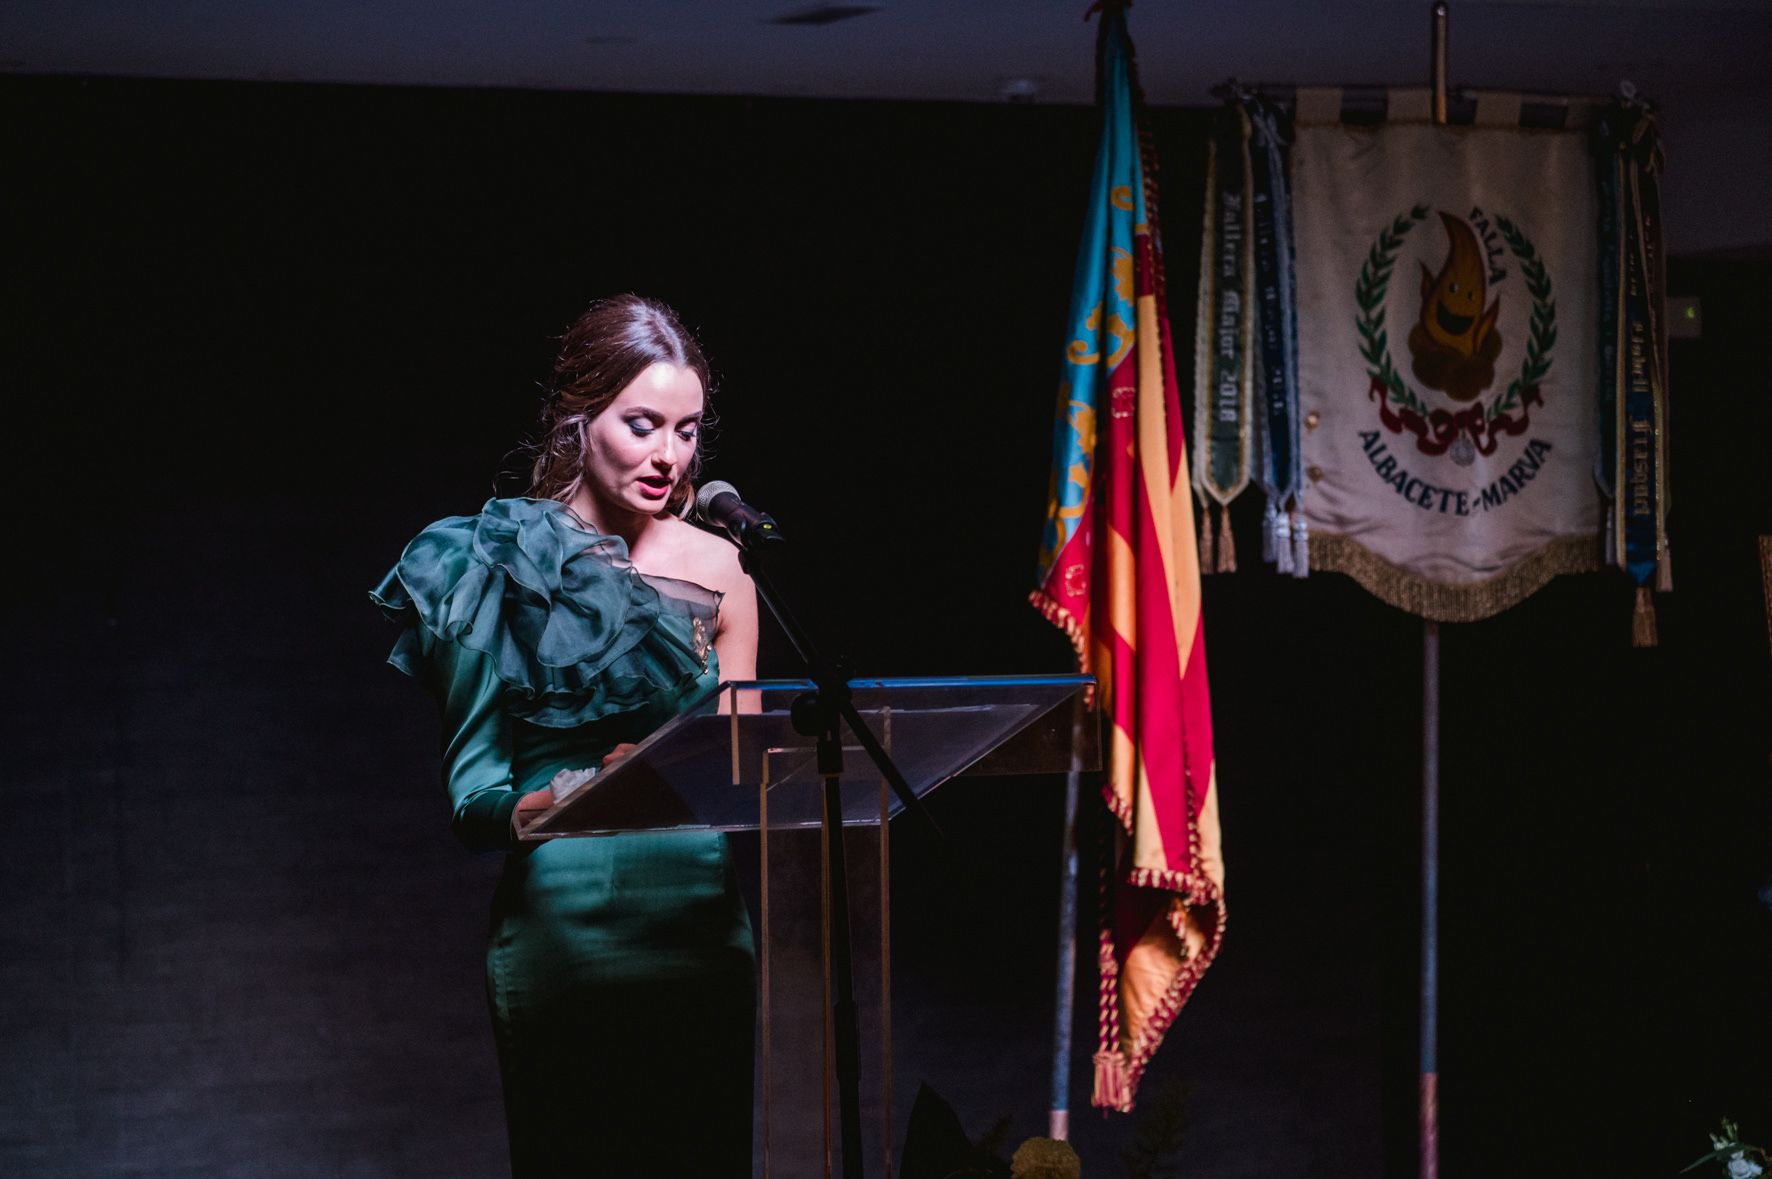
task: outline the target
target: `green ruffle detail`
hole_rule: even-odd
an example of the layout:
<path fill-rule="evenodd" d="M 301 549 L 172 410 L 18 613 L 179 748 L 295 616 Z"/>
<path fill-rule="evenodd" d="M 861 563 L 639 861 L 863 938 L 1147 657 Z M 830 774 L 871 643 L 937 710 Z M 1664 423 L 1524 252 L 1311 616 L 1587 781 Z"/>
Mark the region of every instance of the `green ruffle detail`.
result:
<path fill-rule="evenodd" d="M 692 583 L 644 576 L 632 568 L 622 539 L 593 532 L 557 500 L 490 499 L 478 515 L 445 518 L 422 530 L 370 597 L 387 615 L 405 627 L 388 660 L 404 672 L 419 677 L 427 661 L 425 634 L 487 655 L 503 685 L 511 715 L 545 727 L 566 728 L 652 705 L 662 694 L 683 693 L 705 672 L 720 594 Z"/>

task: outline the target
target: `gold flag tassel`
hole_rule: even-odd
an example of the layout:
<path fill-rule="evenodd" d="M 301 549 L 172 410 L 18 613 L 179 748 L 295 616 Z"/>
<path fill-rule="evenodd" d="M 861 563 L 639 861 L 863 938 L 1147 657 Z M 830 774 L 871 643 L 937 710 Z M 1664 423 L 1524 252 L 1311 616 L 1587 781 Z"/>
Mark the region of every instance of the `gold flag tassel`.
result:
<path fill-rule="evenodd" d="M 1291 532 L 1293 551 L 1293 575 L 1300 579 L 1309 575 L 1309 541 L 1308 524 L 1302 512 L 1295 509 L 1291 514 Z"/>
<path fill-rule="evenodd" d="M 1237 567 L 1235 543 L 1232 530 L 1229 506 L 1225 505 L 1220 508 L 1217 544 L 1217 571 L 1222 572 L 1235 572 Z"/>
<path fill-rule="evenodd" d="M 1635 605 L 1632 624 L 1632 641 L 1634 647 L 1645 648 L 1658 646 L 1658 636 L 1655 609 L 1650 588 L 1646 586 L 1639 586 L 1635 592 Z"/>
<path fill-rule="evenodd" d="M 1673 588 L 1673 582 L 1671 564 L 1671 550 L 1665 543 L 1657 565 L 1655 590 L 1662 592 L 1671 592 Z"/>

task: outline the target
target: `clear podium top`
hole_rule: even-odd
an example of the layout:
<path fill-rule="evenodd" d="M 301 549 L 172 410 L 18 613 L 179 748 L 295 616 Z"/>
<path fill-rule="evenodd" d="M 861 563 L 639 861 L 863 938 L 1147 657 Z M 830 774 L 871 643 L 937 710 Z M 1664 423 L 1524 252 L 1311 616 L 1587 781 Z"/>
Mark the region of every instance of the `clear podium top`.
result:
<path fill-rule="evenodd" d="M 794 730 L 790 714 L 793 702 L 814 689 L 810 680 L 768 680 L 721 684 L 693 702 L 620 761 L 560 797 L 519 834 L 523 841 L 640 830 L 696 829 L 733 830 L 817 826 L 822 822 L 822 780 L 817 771 L 815 740 Z M 958 774 L 1035 774 L 1099 768 L 1098 724 L 1083 703 L 1095 681 L 1087 676 L 854 679 L 849 684 L 855 709 L 919 798 Z M 879 771 L 847 725 L 843 726 L 843 823 L 852 825 L 880 822 Z M 895 816 L 904 806 L 894 794 L 887 813 Z"/>

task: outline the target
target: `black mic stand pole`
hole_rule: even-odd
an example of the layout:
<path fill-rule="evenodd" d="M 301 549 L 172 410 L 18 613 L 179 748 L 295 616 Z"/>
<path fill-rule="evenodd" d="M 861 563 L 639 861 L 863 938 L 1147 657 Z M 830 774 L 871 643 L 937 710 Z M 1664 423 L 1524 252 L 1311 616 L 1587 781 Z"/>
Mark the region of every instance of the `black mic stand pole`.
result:
<path fill-rule="evenodd" d="M 795 700 L 790 709 L 795 731 L 817 738 L 817 768 L 824 782 L 824 820 L 831 893 L 828 930 L 834 974 L 833 1027 L 840 1100 L 841 1151 L 843 1179 L 863 1179 L 859 1087 L 859 1026 L 854 996 L 853 965 L 839 779 L 843 769 L 841 722 L 846 724 L 907 809 L 918 814 L 940 840 L 942 833 L 854 707 L 844 670 L 822 658 L 805 629 L 796 621 L 773 582 L 765 555 L 782 540 L 777 532 L 740 546 L 741 565 L 756 585 L 758 593 L 787 636 L 815 687 Z"/>

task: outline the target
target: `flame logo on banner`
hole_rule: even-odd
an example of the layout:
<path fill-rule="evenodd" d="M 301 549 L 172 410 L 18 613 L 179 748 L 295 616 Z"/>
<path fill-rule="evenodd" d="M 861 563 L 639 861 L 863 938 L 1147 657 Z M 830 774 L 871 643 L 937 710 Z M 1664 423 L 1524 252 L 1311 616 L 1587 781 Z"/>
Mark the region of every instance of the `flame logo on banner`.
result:
<path fill-rule="evenodd" d="M 1499 297 L 1485 308 L 1487 291 L 1485 258 L 1475 233 L 1465 221 L 1442 211 L 1440 215 L 1450 240 L 1447 257 L 1436 275 L 1422 262 L 1421 305 L 1419 319 L 1408 337 L 1414 375 L 1423 385 L 1442 391 L 1458 403 L 1472 401 L 1494 382 L 1495 363 L 1502 346 L 1501 333 L 1495 328 L 1500 306 Z"/>

